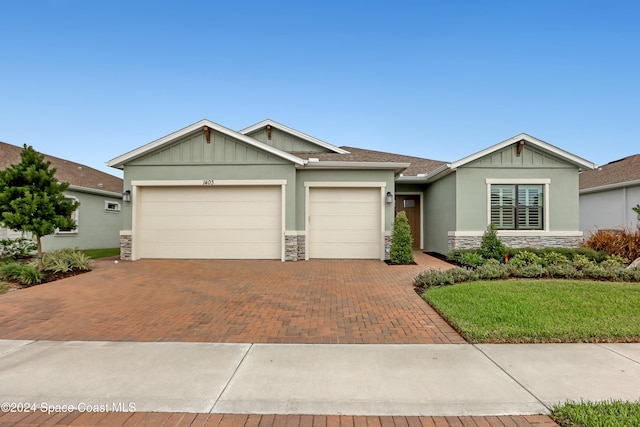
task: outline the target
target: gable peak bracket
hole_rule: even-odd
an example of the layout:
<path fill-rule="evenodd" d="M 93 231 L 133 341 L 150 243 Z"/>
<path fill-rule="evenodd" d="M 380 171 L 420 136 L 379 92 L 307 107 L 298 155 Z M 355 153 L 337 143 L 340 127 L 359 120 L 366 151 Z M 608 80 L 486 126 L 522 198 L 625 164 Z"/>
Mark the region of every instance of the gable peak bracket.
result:
<path fill-rule="evenodd" d="M 211 129 L 207 126 L 203 126 L 203 130 L 205 135 L 206 141 L 208 143 L 212 142 L 211 141 Z"/>
<path fill-rule="evenodd" d="M 517 145 L 516 156 L 518 157 L 521 155 L 523 147 L 524 147 L 525 141 L 523 138 L 522 140 L 518 141 Z"/>
<path fill-rule="evenodd" d="M 272 136 L 272 127 L 271 125 L 267 125 L 266 128 L 268 140 L 271 140 Z"/>

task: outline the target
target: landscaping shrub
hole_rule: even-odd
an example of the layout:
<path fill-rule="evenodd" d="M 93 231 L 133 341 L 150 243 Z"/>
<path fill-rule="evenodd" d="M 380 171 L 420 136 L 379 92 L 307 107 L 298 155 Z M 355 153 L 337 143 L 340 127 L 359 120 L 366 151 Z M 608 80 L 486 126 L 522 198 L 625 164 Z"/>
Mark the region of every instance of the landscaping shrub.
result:
<path fill-rule="evenodd" d="M 561 253 L 556 251 L 550 252 L 545 252 L 542 257 L 544 264 L 548 266 L 554 265 L 569 264 L 569 260 L 567 256 Z"/>
<path fill-rule="evenodd" d="M 485 260 L 481 254 L 477 251 L 466 251 L 459 254 L 457 261 L 462 264 L 466 266 L 473 267 L 477 267 L 483 264 Z"/>
<path fill-rule="evenodd" d="M 394 223 L 393 235 L 391 240 L 390 257 L 390 262 L 397 264 L 414 264 L 414 258 L 412 244 L 412 239 L 410 226 L 405 211 L 397 213 Z"/>
<path fill-rule="evenodd" d="M 0 266 L 0 277 L 6 280 L 14 280 L 25 286 L 29 286 L 40 283 L 42 280 L 42 276 L 39 270 L 35 267 L 31 265 L 12 262 Z"/>
<path fill-rule="evenodd" d="M 75 270 L 89 270 L 91 262 L 90 258 L 82 252 L 76 249 L 61 249 L 45 253 L 42 258 L 43 270 L 58 273 L 63 273 Z"/>
<path fill-rule="evenodd" d="M 481 242 L 480 248 L 480 252 L 483 257 L 487 259 L 493 259 L 502 260 L 507 252 L 505 247 L 498 237 L 495 225 L 492 222 L 487 228 L 484 233 Z"/>
<path fill-rule="evenodd" d="M 640 229 L 633 230 L 627 229 L 618 229 L 614 230 L 599 230 L 589 236 L 585 243 L 587 247 L 595 250 L 604 252 L 610 255 L 617 255 L 632 261 L 640 257 Z"/>
<path fill-rule="evenodd" d="M 577 254 L 573 257 L 572 261 L 572 265 L 578 270 L 583 270 L 588 267 L 595 265 L 596 265 L 596 263 L 583 254 Z"/>
<path fill-rule="evenodd" d="M 600 264 L 606 267 L 624 267 L 629 264 L 629 260 L 621 256 L 617 255 L 610 255 Z"/>
<path fill-rule="evenodd" d="M 517 267 L 522 267 L 530 265 L 543 265 L 543 258 L 539 256 L 533 252 L 528 250 L 523 250 L 514 255 L 512 259 L 510 259 L 509 263 Z"/>
<path fill-rule="evenodd" d="M 0 240 L 0 255 L 11 258 L 24 258 L 29 257 L 31 253 L 37 249 L 37 245 L 35 241 L 31 239 L 21 237 L 14 239 L 4 239 Z"/>

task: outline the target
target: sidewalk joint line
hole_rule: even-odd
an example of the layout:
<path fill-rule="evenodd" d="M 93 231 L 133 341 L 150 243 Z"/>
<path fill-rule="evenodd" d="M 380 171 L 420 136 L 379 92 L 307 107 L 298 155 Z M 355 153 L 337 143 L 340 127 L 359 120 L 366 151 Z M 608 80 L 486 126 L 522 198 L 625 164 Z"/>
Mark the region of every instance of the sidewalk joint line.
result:
<path fill-rule="evenodd" d="M 16 352 L 19 350 L 29 346 L 37 342 L 37 340 L 25 340 L 29 342 L 27 342 L 23 344 L 11 348 L 5 351 L 0 353 L 0 358 L 7 356 Z M 21 340 L 6 340 L 9 341 L 23 341 Z"/>
<path fill-rule="evenodd" d="M 499 364 L 480 348 L 475 345 L 477 344 L 470 344 L 475 348 L 500 370 L 506 374 L 510 378 L 518 385 L 529 394 L 544 407 L 550 411 L 551 407 L 546 404 L 542 401 L 529 389 L 508 372 Z"/>
<path fill-rule="evenodd" d="M 607 347 L 606 344 L 617 344 L 615 343 L 594 343 L 598 346 L 605 349 L 606 350 L 618 355 L 633 362 L 640 365 L 640 361 L 634 359 L 611 348 Z"/>
<path fill-rule="evenodd" d="M 233 371 L 228 380 L 219 394 L 215 401 L 211 407 L 209 413 L 212 414 L 220 399 L 226 391 L 230 383 L 233 379 L 243 363 L 255 344 L 253 343 L 248 343 L 250 344 L 247 350 L 240 360 L 236 367 Z"/>

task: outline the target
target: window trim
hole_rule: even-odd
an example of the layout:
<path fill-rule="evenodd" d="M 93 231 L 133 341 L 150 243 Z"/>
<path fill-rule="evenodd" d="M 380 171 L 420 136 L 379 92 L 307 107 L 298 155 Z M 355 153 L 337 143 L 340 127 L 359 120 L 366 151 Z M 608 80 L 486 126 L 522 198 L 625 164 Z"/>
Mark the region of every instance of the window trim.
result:
<path fill-rule="evenodd" d="M 76 225 L 76 228 L 72 230 L 61 230 L 57 228 L 55 234 L 58 235 L 69 235 L 76 234 L 78 233 L 79 223 L 79 207 L 71 213 L 71 218 L 75 221 Z M 64 199 L 69 200 L 71 200 L 76 202 L 80 202 L 78 198 L 74 196 L 65 195 Z"/>
<path fill-rule="evenodd" d="M 501 229 L 497 232 L 514 232 L 526 234 L 530 234 L 544 232 L 549 232 L 549 219 L 550 203 L 549 190 L 551 182 L 551 179 L 547 178 L 534 178 L 524 179 L 498 178 L 500 179 L 486 178 L 487 194 L 487 226 L 491 223 L 491 184 L 504 185 L 543 185 L 543 229 Z"/>
<path fill-rule="evenodd" d="M 119 213 L 121 210 L 121 205 L 119 202 L 115 201 L 105 200 L 104 203 L 104 208 L 105 212 L 114 213 Z M 107 207 L 111 204 L 116 205 L 116 208 L 114 209 L 109 209 L 109 207 Z"/>

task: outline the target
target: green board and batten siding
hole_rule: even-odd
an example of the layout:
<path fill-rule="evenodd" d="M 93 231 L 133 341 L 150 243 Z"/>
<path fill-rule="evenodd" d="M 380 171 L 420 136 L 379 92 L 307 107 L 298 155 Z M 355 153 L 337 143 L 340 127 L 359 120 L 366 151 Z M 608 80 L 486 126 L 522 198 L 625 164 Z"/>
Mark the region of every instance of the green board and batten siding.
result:
<path fill-rule="evenodd" d="M 164 165 L 207 164 L 228 164 L 232 163 L 243 164 L 290 164 L 286 160 L 215 131 L 210 134 L 210 143 L 207 143 L 203 131 L 181 139 L 168 146 L 128 163 L 127 166 L 134 165 L 143 165 L 147 166 Z"/>
<path fill-rule="evenodd" d="M 331 151 L 298 137 L 282 131 L 276 128 L 271 128 L 271 140 L 269 137 L 267 130 L 263 128 L 252 133 L 247 134 L 247 136 L 286 152 L 295 153 L 318 153 L 329 152 Z"/>

